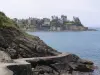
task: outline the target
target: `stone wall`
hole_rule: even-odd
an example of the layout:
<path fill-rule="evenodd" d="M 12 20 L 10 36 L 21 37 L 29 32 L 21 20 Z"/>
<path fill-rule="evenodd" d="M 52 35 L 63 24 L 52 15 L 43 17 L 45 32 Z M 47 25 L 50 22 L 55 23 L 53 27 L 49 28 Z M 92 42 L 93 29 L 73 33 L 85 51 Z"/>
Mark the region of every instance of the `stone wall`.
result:
<path fill-rule="evenodd" d="M 78 72 L 82 73 L 89 72 L 93 72 L 93 62 L 81 59 L 77 56 L 73 54 L 65 53 L 67 54 L 61 54 L 57 56 L 41 57 L 28 58 L 18 59 L 13 60 L 13 63 L 4 63 L 0 64 L 3 66 L 0 66 L 0 70 L 1 69 L 7 68 L 1 72 L 5 73 L 3 72 L 5 71 L 9 72 L 8 73 L 8 75 L 61 75 L 68 73 L 69 74 L 77 75 L 78 74 L 74 72 Z M 1 74 L 3 75 L 7 75 L 7 74 Z M 88 74 L 90 75 L 90 73 Z M 74 73 L 76 74 L 73 74 Z"/>

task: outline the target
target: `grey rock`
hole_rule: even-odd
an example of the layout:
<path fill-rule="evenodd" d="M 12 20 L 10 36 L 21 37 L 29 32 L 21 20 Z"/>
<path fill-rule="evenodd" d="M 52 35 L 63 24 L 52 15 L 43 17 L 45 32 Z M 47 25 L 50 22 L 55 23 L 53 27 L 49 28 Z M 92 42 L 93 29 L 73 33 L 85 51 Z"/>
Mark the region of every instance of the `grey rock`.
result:
<path fill-rule="evenodd" d="M 2 29 L 1 27 L 0 32 L 0 42 L 1 40 L 0 45 L 0 47 L 5 49 L 3 50 L 8 53 L 12 59 L 23 58 L 39 57 L 47 56 L 51 56 L 53 55 L 53 56 L 61 53 L 57 51 L 48 46 L 41 40 L 40 39 L 39 37 L 33 36 L 33 37 L 30 35 L 28 35 L 20 30 L 19 30 L 15 28 L 6 28 Z"/>
<path fill-rule="evenodd" d="M 0 57 L 1 57 L 0 61 L 3 62 L 7 61 L 11 61 L 11 58 L 13 61 L 11 62 L 16 63 L 22 63 L 19 65 L 20 64 L 11 65 L 8 67 L 12 72 L 13 70 L 14 75 L 31 75 L 33 73 L 35 75 L 58 75 L 69 72 L 70 74 L 71 72 L 72 75 L 73 71 L 88 72 L 93 72 L 93 62 L 84 60 L 78 57 L 77 55 L 68 53 L 63 54 L 45 44 L 41 39 L 40 41 L 40 38 L 35 36 L 31 36 L 25 33 L 18 29 L 10 27 L 11 28 L 7 27 L 9 28 L 0 28 Z M 26 61 L 31 64 L 28 65 L 23 63 Z M 16 61 L 12 59 L 14 59 L 19 59 Z M 33 72 L 36 71 L 38 72 Z"/>

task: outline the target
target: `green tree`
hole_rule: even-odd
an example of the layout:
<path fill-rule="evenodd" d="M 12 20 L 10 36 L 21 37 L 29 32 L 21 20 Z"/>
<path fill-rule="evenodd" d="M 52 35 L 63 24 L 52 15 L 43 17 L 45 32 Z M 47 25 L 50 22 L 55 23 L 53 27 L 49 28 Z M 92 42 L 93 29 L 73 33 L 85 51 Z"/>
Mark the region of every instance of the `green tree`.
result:
<path fill-rule="evenodd" d="M 79 18 L 77 17 L 73 17 L 73 20 L 74 24 L 79 26 L 83 26 Z"/>

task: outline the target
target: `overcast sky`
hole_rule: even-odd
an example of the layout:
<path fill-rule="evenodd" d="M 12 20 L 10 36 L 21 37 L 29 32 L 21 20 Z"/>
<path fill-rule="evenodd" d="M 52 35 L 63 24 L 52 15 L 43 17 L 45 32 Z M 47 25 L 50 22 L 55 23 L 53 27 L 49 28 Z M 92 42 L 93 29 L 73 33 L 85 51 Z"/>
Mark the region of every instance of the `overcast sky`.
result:
<path fill-rule="evenodd" d="M 0 0 L 0 10 L 6 13 L 6 15 L 10 17 L 11 18 L 20 18 L 35 17 L 41 18 L 43 17 L 47 17 L 47 18 L 53 15 L 55 15 L 59 16 L 63 14 L 69 16 L 67 17 L 71 20 L 73 16 L 75 16 L 79 17 L 82 22 L 85 26 L 94 27 L 100 27 L 100 0 Z"/>

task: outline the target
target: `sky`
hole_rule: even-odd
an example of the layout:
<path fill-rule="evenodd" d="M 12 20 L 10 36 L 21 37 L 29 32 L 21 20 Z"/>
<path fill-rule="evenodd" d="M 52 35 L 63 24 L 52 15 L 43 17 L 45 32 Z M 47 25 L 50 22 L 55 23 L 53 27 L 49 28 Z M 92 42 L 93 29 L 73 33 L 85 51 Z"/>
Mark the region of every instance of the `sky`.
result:
<path fill-rule="evenodd" d="M 100 0 L 0 0 L 0 11 L 2 11 L 8 16 L 11 18 L 26 18 L 30 17 L 45 18 L 43 17 L 49 18 L 53 15 L 59 16 L 60 18 L 60 15 L 66 15 L 70 21 L 71 19 L 72 21 L 73 16 L 79 17 L 81 21 L 84 25 L 84 26 L 93 27 L 100 27 Z"/>

